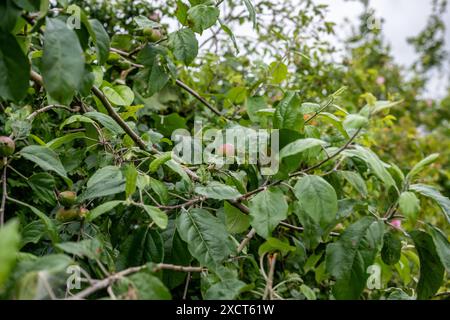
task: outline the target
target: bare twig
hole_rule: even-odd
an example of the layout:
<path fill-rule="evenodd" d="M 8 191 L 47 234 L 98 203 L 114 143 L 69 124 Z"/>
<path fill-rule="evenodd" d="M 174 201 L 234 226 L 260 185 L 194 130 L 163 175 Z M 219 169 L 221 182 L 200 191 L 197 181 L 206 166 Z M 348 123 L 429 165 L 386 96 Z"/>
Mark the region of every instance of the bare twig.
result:
<path fill-rule="evenodd" d="M 188 272 L 186 279 L 183 295 L 182 299 L 185 300 L 186 300 L 189 286 L 191 278 L 191 274 L 192 273 Z"/>
<path fill-rule="evenodd" d="M 105 278 L 94 283 L 94 284 L 68 299 L 72 300 L 76 300 L 83 299 L 96 292 L 100 290 L 104 289 L 108 287 L 116 281 L 128 275 L 144 270 L 148 265 L 144 265 L 142 266 L 132 267 L 111 275 Z M 156 272 L 162 270 L 171 270 L 185 272 L 202 272 L 208 269 L 202 267 L 182 266 L 167 264 L 160 263 L 155 266 L 151 271 Z"/>
<path fill-rule="evenodd" d="M 194 97 L 204 105 L 215 114 L 227 120 L 221 113 L 204 98 L 198 93 L 196 91 L 180 80 L 176 78 L 176 85 L 178 86 L 187 92 Z M 126 58 L 129 59 L 132 57 L 132 54 L 123 51 L 115 48 L 114 48 L 109 49 L 113 52 L 117 53 Z M 130 62 L 131 62 L 134 67 L 139 68 L 143 68 L 144 66 L 145 65 L 137 64 L 132 61 L 126 60 Z"/>
<path fill-rule="evenodd" d="M 272 299 L 272 294 L 273 280 L 275 268 L 276 263 L 277 253 L 275 253 L 271 256 L 268 256 L 269 264 L 270 265 L 269 272 L 267 277 L 265 290 L 263 298 L 263 300 Z"/>
<path fill-rule="evenodd" d="M 315 165 L 295 173 L 289 175 L 292 177 L 298 176 L 311 171 L 318 168 L 329 161 L 333 159 L 339 155 L 348 148 L 360 132 L 362 128 L 359 128 L 348 141 L 347 141 L 345 145 L 340 148 L 334 153 Z"/>
<path fill-rule="evenodd" d="M 207 271 L 207 268 L 201 267 L 185 266 L 181 266 L 177 265 L 160 263 L 155 266 L 151 271 L 156 272 L 162 270 L 168 270 L 184 272 L 200 272 Z"/>
<path fill-rule="evenodd" d="M 38 114 L 43 113 L 49 110 L 57 108 L 64 109 L 71 112 L 77 112 L 81 109 L 78 106 L 74 108 L 73 109 L 63 105 L 53 104 L 51 105 L 49 105 L 37 110 L 32 113 L 25 119 L 30 120 L 31 120 L 35 118 Z"/>
<path fill-rule="evenodd" d="M 256 233 L 256 231 L 253 227 L 248 234 L 245 237 L 239 245 L 237 249 L 237 253 L 243 252 L 242 251 L 254 236 Z"/>
<path fill-rule="evenodd" d="M 200 197 L 198 198 L 194 198 L 184 203 L 176 205 L 168 206 L 161 205 L 157 205 L 158 208 L 164 210 L 172 210 L 181 208 L 188 207 L 198 202 L 205 200 L 205 197 Z"/>
<path fill-rule="evenodd" d="M 3 163 L 2 183 L 2 197 L 0 209 L 0 227 L 3 227 L 4 223 L 4 216 L 6 204 L 7 192 L 7 182 L 6 184 L 7 176 L 7 158 L 5 157 L 2 159 Z"/>
<path fill-rule="evenodd" d="M 201 96 L 195 91 L 186 84 L 180 80 L 178 80 L 177 78 L 176 83 L 178 86 L 186 91 L 194 97 L 204 105 L 210 110 L 217 115 L 221 117 L 223 117 L 223 115 L 205 99 Z"/>

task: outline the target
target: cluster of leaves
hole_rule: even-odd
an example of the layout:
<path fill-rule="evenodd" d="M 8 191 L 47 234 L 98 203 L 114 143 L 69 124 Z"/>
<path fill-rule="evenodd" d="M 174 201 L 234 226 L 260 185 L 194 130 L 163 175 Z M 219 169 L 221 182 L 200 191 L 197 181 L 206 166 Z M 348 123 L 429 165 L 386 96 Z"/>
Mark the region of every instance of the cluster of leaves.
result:
<path fill-rule="evenodd" d="M 439 158 L 437 154 L 414 156 L 412 161 L 400 168 L 390 161 L 393 154 L 383 151 L 383 161 L 375 152 L 377 134 L 395 119 L 389 109 L 402 105 L 400 99 L 416 102 L 417 83 L 405 84 L 397 67 L 388 68 L 390 59 L 379 36 L 352 49 L 351 59 L 339 67 L 323 58 L 334 51 L 320 36 L 333 34 L 333 24 L 325 21 L 325 7 L 306 0 L 297 8 L 284 2 L 216 1 L 201 0 L 156 2 L 153 8 L 119 1 L 112 6 L 92 4 L 88 2 L 9 0 L 0 3 L 0 72 L 1 132 L 14 140 L 16 153 L 2 155 L 2 186 L 0 242 L 0 296 L 7 298 L 216 299 L 379 299 L 429 299 L 444 290 L 450 263 L 450 246 L 445 231 L 450 220 L 450 200 L 435 187 L 422 181 L 421 174 Z M 261 128 L 279 134 L 279 171 L 273 176 L 262 176 L 261 165 L 243 162 L 218 167 L 211 164 L 189 165 L 170 158 L 174 143 L 169 139 L 175 129 L 188 129 L 194 136 L 198 119 L 204 123 L 202 131 L 212 127 L 246 134 L 247 129 Z M 250 22 L 258 33 L 258 41 L 235 38 L 232 27 Z M 210 41 L 218 51 L 202 53 L 197 37 L 211 29 Z M 272 15 L 272 22 L 258 25 L 256 12 Z M 67 276 L 79 269 L 80 287 L 66 286 L 75 278 Z M 392 84 L 372 85 L 382 71 Z M 68 189 L 78 195 L 73 199 L 65 199 Z M 169 32 L 175 20 L 179 28 Z M 376 286 L 367 285 L 378 279 L 380 283 Z M 372 55 L 360 55 L 370 49 Z"/>

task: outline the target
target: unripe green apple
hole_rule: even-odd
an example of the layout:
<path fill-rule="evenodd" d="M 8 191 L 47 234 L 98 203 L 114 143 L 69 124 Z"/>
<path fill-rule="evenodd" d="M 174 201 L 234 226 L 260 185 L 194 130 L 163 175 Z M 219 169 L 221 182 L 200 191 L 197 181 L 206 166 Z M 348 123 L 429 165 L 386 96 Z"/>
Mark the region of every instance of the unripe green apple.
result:
<path fill-rule="evenodd" d="M 80 207 L 79 210 L 79 217 L 81 218 L 85 218 L 86 216 L 89 212 L 89 210 L 88 209 L 84 207 Z"/>
<path fill-rule="evenodd" d="M 67 209 L 63 207 L 61 207 L 57 210 L 56 214 L 56 218 L 57 220 L 62 222 L 66 222 L 78 219 L 79 217 L 79 208 L 71 208 Z"/>
<path fill-rule="evenodd" d="M 15 142 L 10 138 L 6 136 L 0 136 L 0 156 L 3 157 L 7 157 L 13 154 L 15 150 Z"/>
<path fill-rule="evenodd" d="M 143 30 L 143 34 L 147 37 L 150 42 L 156 42 L 160 40 L 162 36 L 161 31 L 157 29 L 150 28 L 146 28 L 144 29 Z"/>
<path fill-rule="evenodd" d="M 75 204 L 77 196 L 76 192 L 72 191 L 64 191 L 60 193 L 59 194 L 59 202 L 66 208 L 71 206 Z"/>

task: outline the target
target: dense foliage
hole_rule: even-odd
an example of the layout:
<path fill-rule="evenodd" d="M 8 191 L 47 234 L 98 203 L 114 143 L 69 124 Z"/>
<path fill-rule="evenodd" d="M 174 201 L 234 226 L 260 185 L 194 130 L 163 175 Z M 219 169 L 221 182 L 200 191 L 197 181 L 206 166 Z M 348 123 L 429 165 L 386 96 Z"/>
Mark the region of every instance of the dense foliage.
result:
<path fill-rule="evenodd" d="M 376 14 L 364 0 L 364 13 L 338 58 L 329 37 L 336 37 L 334 24 L 327 21 L 327 8 L 312 1 L 207 0 L 131 1 L 8 0 L 0 2 L 0 149 L 1 161 L 0 256 L 0 297 L 7 299 L 53 299 L 57 298 L 122 299 L 427 299 L 448 297 L 450 195 L 450 96 L 440 100 L 423 97 L 431 74 L 447 62 L 442 33 L 446 1 L 433 1 L 433 13 L 424 32 L 409 40 L 419 54 L 419 60 L 407 70 L 395 64 L 380 29 L 367 26 L 367 19 Z M 266 154 L 279 164 L 278 170 L 268 173 L 263 164 L 241 156 L 235 141 L 222 141 L 222 132 L 197 142 L 210 128 L 248 138 L 258 128 L 279 142 L 279 151 Z M 193 164 L 176 156 L 180 129 L 189 134 L 181 141 L 196 153 L 212 144 L 213 156 Z M 253 28 L 255 37 L 236 37 L 232 31 L 245 26 Z M 220 163 L 223 156 L 232 162 Z"/>

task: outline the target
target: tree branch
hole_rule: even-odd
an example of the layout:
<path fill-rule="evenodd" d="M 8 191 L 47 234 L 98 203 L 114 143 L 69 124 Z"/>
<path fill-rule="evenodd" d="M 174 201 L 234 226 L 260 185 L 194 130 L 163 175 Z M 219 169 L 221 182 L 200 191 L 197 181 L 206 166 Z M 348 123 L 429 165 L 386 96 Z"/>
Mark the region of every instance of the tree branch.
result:
<path fill-rule="evenodd" d="M 83 299 L 96 292 L 100 290 L 104 289 L 108 287 L 116 281 L 126 276 L 140 271 L 147 268 L 147 264 L 142 266 L 132 267 L 119 272 L 109 276 L 101 280 L 97 281 L 91 286 L 85 289 L 73 296 L 68 299 L 70 300 L 76 300 Z M 162 270 L 171 270 L 183 272 L 202 272 L 208 269 L 202 267 L 182 266 L 167 264 L 160 263 L 155 266 L 151 271 L 156 272 Z"/>
<path fill-rule="evenodd" d="M 52 104 L 54 105 L 49 105 L 37 110 L 32 113 L 25 119 L 30 120 L 31 120 L 35 118 L 38 114 L 43 113 L 47 111 L 55 108 L 59 108 L 64 109 L 70 112 L 77 112 L 81 109 L 78 106 L 72 109 L 66 106 L 62 105 Z"/>
<path fill-rule="evenodd" d="M 273 280 L 275 268 L 276 263 L 277 253 L 275 253 L 271 256 L 267 256 L 270 264 L 269 273 L 266 282 L 265 292 L 264 293 L 263 300 L 272 299 L 272 294 Z"/>
<path fill-rule="evenodd" d="M 198 93 L 196 91 L 180 80 L 176 78 L 176 85 L 178 86 L 187 92 L 194 97 L 211 111 L 215 114 L 223 118 L 228 121 L 221 113 L 204 98 Z M 132 54 L 126 52 L 115 48 L 111 48 L 110 51 L 114 52 L 128 59 L 132 59 Z M 134 67 L 139 68 L 144 68 L 144 65 L 134 63 L 133 61 L 128 61 L 131 62 Z"/>
<path fill-rule="evenodd" d="M 2 159 L 3 163 L 2 183 L 2 197 L 0 209 L 0 227 L 3 227 L 4 223 L 4 216 L 6 204 L 7 192 L 7 182 L 6 184 L 7 176 L 7 158 L 5 157 Z"/>
<path fill-rule="evenodd" d="M 161 154 L 158 150 L 152 146 L 148 146 L 126 123 L 115 110 L 111 104 L 101 90 L 97 87 L 93 86 L 91 90 L 96 97 L 101 101 L 108 113 L 118 124 L 130 137 L 136 144 L 139 148 L 145 151 L 150 151 L 156 154 Z M 42 86 L 43 84 L 43 80 L 41 76 L 32 69 L 30 75 L 32 80 L 38 83 Z M 189 169 L 183 166 L 184 171 L 194 180 L 198 180 L 199 179 L 196 173 Z"/>
<path fill-rule="evenodd" d="M 250 241 L 254 236 L 256 233 L 256 231 L 253 227 L 248 234 L 245 237 L 239 245 L 237 249 L 237 253 L 240 253 Z"/>
<path fill-rule="evenodd" d="M 186 91 L 194 97 L 204 105 L 210 110 L 217 115 L 221 117 L 223 117 L 227 120 L 220 112 L 195 91 L 186 84 L 180 80 L 179 81 L 177 78 L 176 83 L 178 86 Z"/>

